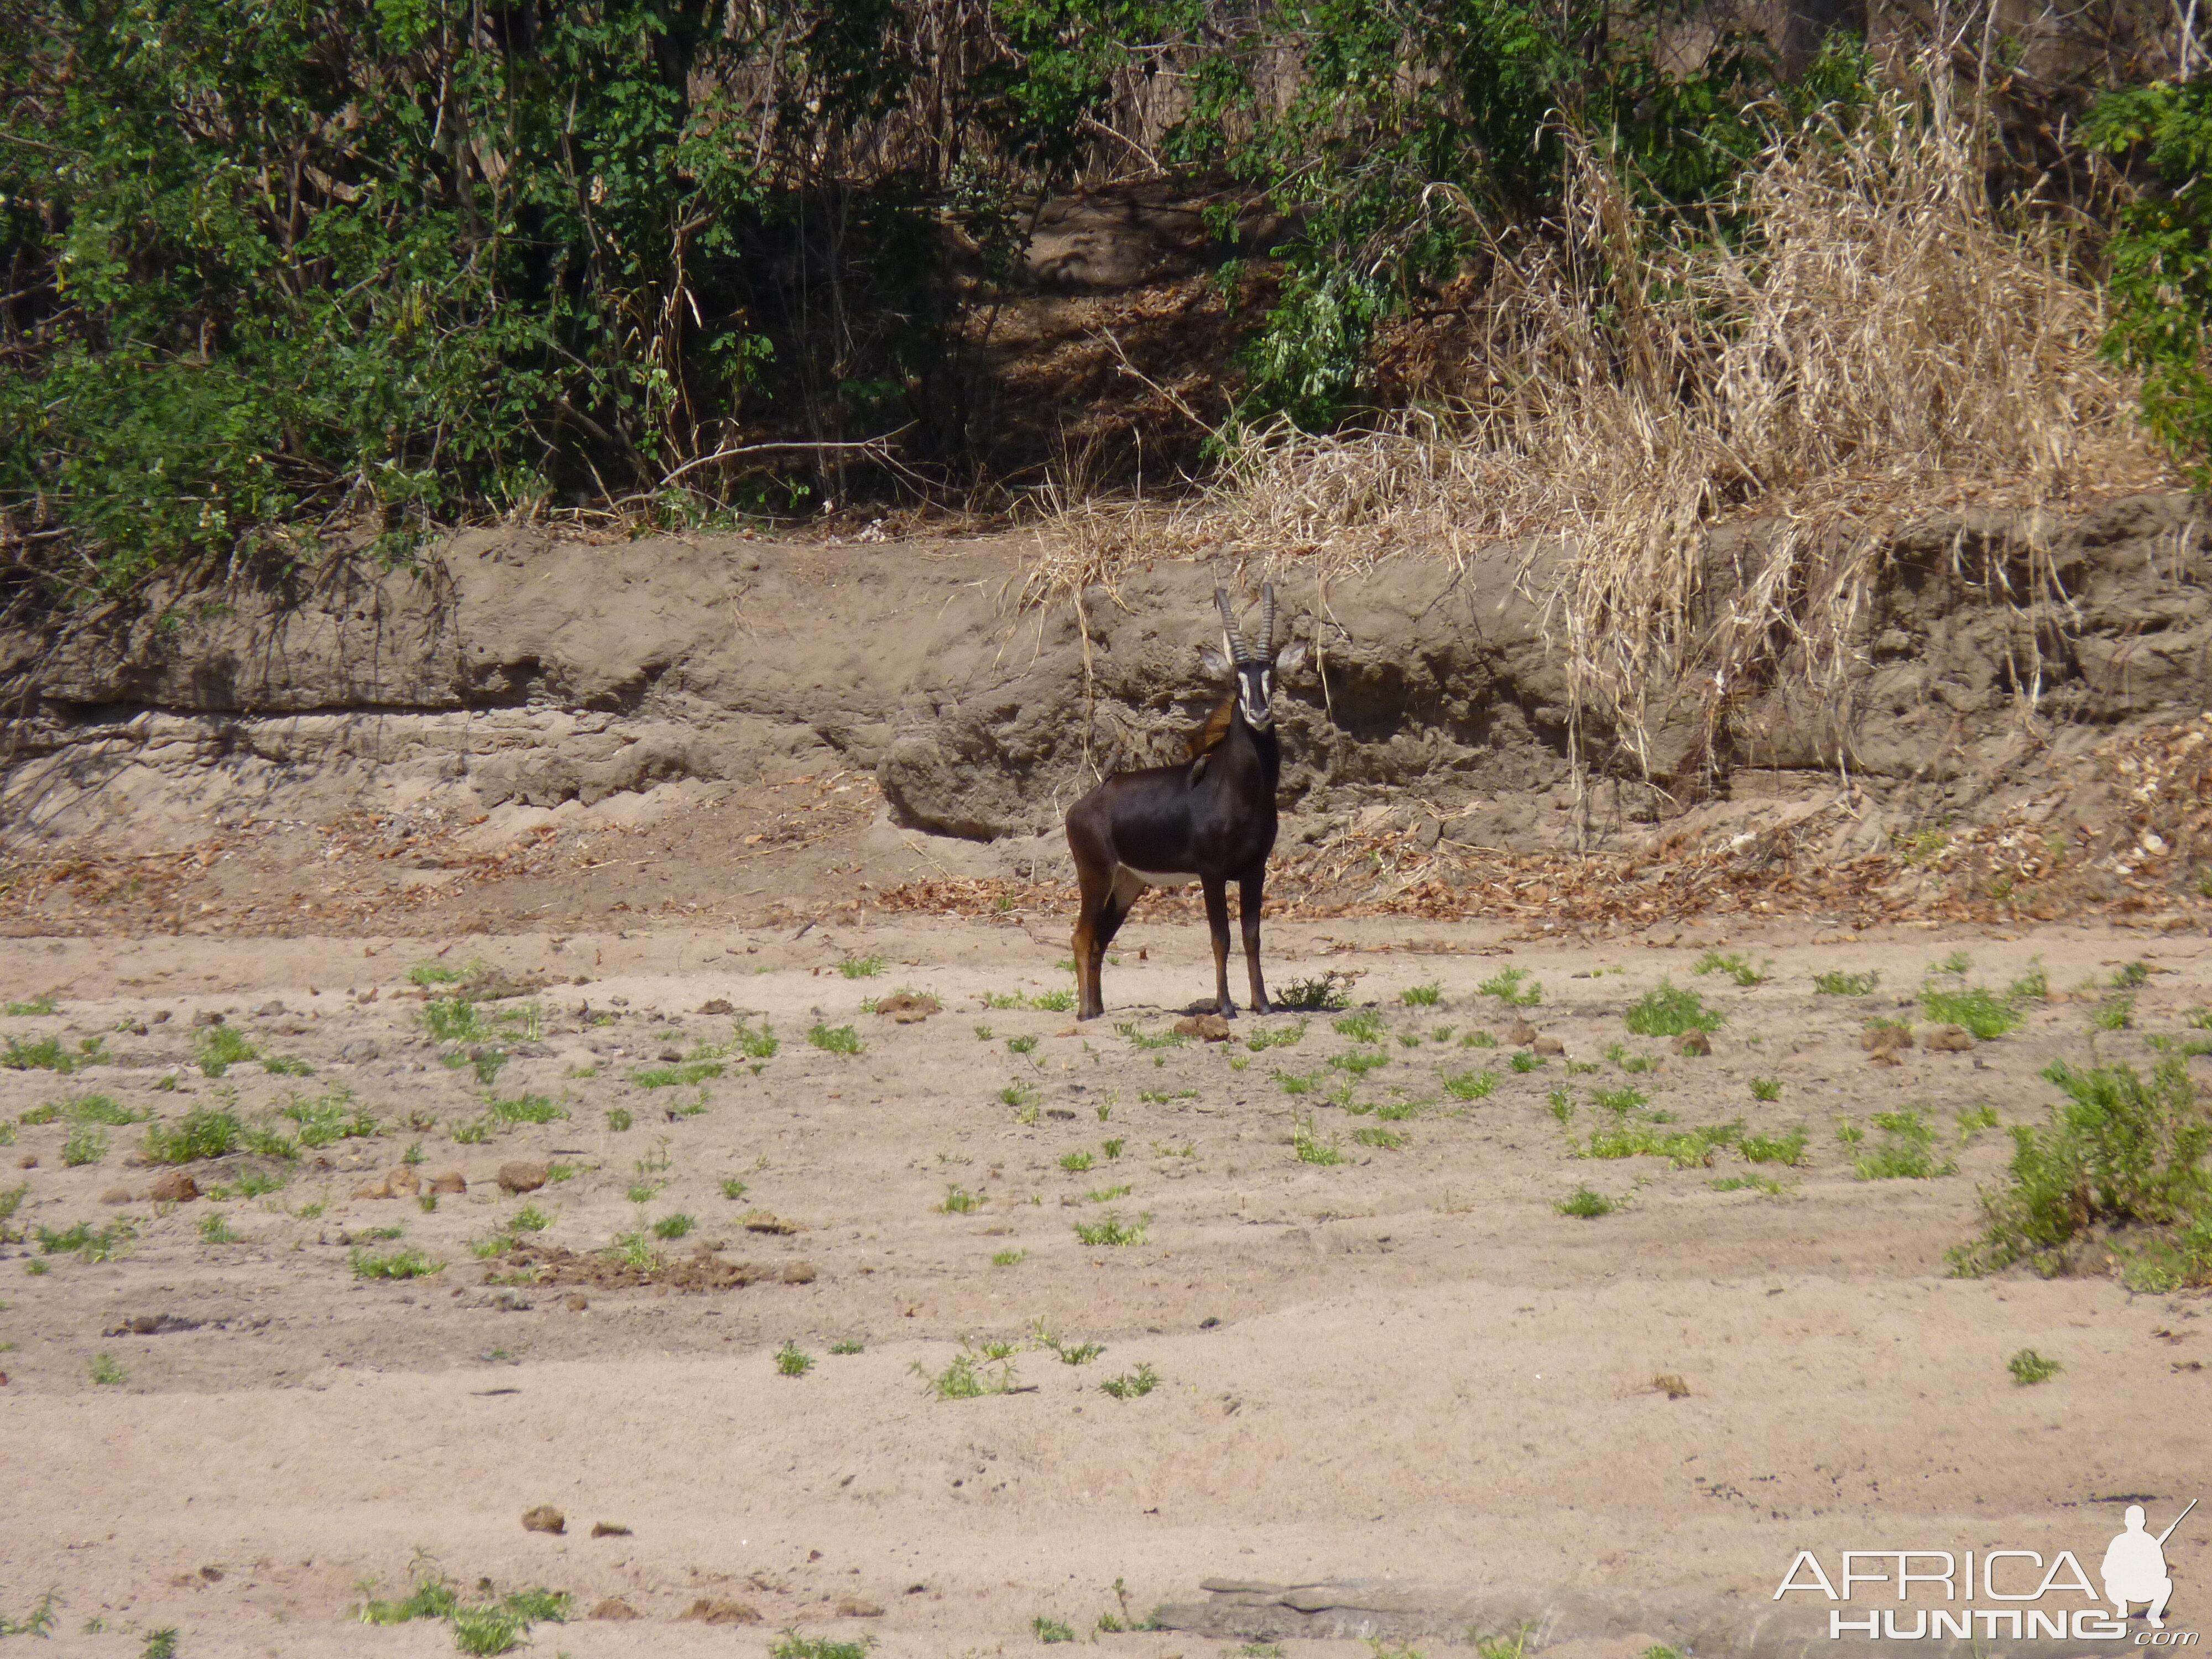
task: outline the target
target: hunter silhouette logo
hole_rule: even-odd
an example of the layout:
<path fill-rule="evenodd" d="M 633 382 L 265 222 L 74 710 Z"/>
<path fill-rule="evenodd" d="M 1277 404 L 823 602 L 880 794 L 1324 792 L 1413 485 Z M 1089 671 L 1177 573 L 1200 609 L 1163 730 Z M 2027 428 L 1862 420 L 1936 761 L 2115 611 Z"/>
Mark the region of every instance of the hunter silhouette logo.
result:
<path fill-rule="evenodd" d="M 2165 1628 L 2163 1615 L 2173 1586 L 2166 1569 L 2162 1546 L 2197 1504 L 2194 1498 L 2166 1529 L 2154 1537 L 2145 1532 L 2146 1513 L 2142 1505 L 2130 1505 L 2124 1513 L 2124 1530 L 2113 1539 L 2104 1557 L 2100 1571 L 2106 1597 L 2112 1603 L 2118 1618 L 2127 1620 L 2130 1603 L 2148 1602 L 2148 1621 L 2154 1631 Z"/>
<path fill-rule="evenodd" d="M 2111 1539 L 2100 1565 L 2102 1595 L 2075 1552 L 2062 1549 L 2048 1559 L 2039 1551 L 2009 1547 L 1976 1551 L 1856 1549 L 1840 1552 L 1840 1571 L 1832 1577 L 1814 1552 L 1800 1550 L 1771 1598 L 1781 1601 L 1792 1591 L 1814 1594 L 1833 1604 L 1889 1601 L 1892 1606 L 1848 1614 L 1840 1605 L 1829 1610 L 1829 1638 L 1856 1635 L 1899 1641 L 1974 1638 L 1978 1641 L 2048 1639 L 2121 1644 L 2154 1649 L 2194 1647 L 2200 1639 L 2196 1631 L 2167 1632 L 2165 1617 L 2174 1588 L 2164 1553 L 2165 1546 L 2197 1504 L 2193 1498 L 2162 1531 L 2151 1533 L 2141 1504 L 2126 1507 L 2123 1529 Z"/>

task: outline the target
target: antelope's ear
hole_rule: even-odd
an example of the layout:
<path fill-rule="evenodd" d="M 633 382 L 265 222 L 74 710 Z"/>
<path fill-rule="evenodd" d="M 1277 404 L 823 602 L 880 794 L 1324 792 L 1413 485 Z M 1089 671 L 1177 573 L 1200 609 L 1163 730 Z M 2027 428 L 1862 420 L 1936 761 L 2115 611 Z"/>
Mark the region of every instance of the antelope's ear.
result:
<path fill-rule="evenodd" d="M 1231 665 L 1227 658 L 1219 651 L 1209 646 L 1200 647 L 1202 665 L 1207 673 L 1218 678 L 1226 676 L 1230 672 Z"/>
<path fill-rule="evenodd" d="M 1279 654 L 1275 662 L 1275 669 L 1278 675 L 1285 678 L 1297 672 L 1304 665 L 1308 653 L 1308 644 L 1304 639 L 1293 639 Z"/>

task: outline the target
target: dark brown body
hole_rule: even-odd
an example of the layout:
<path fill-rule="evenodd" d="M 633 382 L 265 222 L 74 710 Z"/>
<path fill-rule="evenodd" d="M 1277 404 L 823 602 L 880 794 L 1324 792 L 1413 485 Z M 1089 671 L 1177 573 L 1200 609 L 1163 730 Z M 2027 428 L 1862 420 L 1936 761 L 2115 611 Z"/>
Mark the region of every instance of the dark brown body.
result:
<path fill-rule="evenodd" d="M 1079 908 L 1073 936 L 1079 1020 L 1103 1013 L 1101 974 L 1105 951 L 1144 888 L 1197 879 L 1202 885 L 1213 946 L 1218 1007 L 1225 1017 L 1237 1012 L 1226 979 L 1229 944 L 1226 883 L 1240 884 L 1241 928 L 1254 1012 L 1270 1012 L 1258 955 L 1266 866 L 1276 837 L 1280 749 L 1273 729 L 1255 730 L 1240 698 L 1232 700 L 1225 736 L 1191 763 L 1120 774 L 1107 779 L 1069 811 L 1066 825 L 1079 884 Z"/>

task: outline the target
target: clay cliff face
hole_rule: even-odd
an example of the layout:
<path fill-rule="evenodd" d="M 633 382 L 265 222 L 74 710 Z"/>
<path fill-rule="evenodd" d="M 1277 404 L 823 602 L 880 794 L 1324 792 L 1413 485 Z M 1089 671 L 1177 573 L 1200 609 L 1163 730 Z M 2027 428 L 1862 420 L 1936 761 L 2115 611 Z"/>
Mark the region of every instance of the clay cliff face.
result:
<path fill-rule="evenodd" d="M 844 546 L 732 538 L 659 538 L 604 545 L 507 530 L 459 534 L 410 571 L 336 559 L 318 575 L 214 592 L 151 590 L 137 603 L 47 618 L 0 636 L 7 724 L 0 802 L 17 833 L 186 832 L 195 814 L 226 810 L 336 813 L 373 777 L 422 792 L 466 790 L 479 805 L 586 803 L 672 780 L 750 777 L 766 759 L 825 747 L 878 776 L 895 817 L 916 828 L 978 840 L 1042 830 L 1104 770 L 1166 759 L 1218 695 L 1197 665 L 1213 633 L 1213 568 L 1161 563 L 1070 607 L 1017 608 L 1028 538 Z M 2044 531 L 2039 544 L 2064 602 L 2034 604 L 2024 527 L 1998 514 L 1929 523 L 1894 540 L 1856 624 L 1842 687 L 1823 696 L 1751 685 L 1717 708 L 1699 676 L 1646 688 L 1650 724 L 1640 764 L 1601 725 L 1584 723 L 1583 753 L 1619 776 L 1586 833 L 1616 833 L 1714 793 L 1844 768 L 1869 782 L 1972 803 L 2034 751 L 2028 696 L 2045 721 L 2094 726 L 2212 706 L 2212 539 L 2185 496 L 2121 501 Z M 1436 804 L 1473 794 L 1516 808 L 1485 817 L 1488 833 L 1556 843 L 1569 765 L 1566 676 L 1525 592 L 1524 550 L 1503 548 L 1460 570 L 1410 557 L 1322 585 L 1293 569 L 1282 581 L 1282 615 L 1320 645 L 1314 665 L 1285 689 L 1285 796 L 1318 806 L 1401 791 Z M 1754 526 L 1716 537 L 1712 588 L 1759 547 Z"/>

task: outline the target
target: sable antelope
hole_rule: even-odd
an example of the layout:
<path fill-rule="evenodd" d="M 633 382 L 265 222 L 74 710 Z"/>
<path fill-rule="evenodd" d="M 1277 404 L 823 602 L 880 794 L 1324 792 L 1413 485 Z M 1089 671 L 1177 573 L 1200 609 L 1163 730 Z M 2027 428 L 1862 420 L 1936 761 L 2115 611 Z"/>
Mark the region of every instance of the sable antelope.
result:
<path fill-rule="evenodd" d="M 1258 956 L 1265 867 L 1277 834 L 1276 796 L 1281 761 L 1272 705 L 1275 672 L 1294 672 L 1304 659 L 1305 645 L 1294 641 L 1277 656 L 1274 645 L 1275 594 L 1271 583 L 1263 587 L 1261 648 L 1255 651 L 1238 631 L 1225 590 L 1216 588 L 1227 656 L 1206 649 L 1202 659 L 1210 673 L 1234 675 L 1231 694 L 1194 740 L 1194 758 L 1183 763 L 1114 775 L 1079 801 L 1066 816 L 1066 830 L 1079 881 L 1079 908 L 1073 937 L 1080 1020 L 1102 1015 L 1101 972 L 1105 951 L 1144 888 L 1201 882 L 1212 940 L 1218 1010 L 1226 1018 L 1237 1012 L 1226 979 L 1229 939 L 1225 885 L 1232 878 L 1240 884 L 1242 933 L 1254 1012 L 1271 1012 Z"/>

